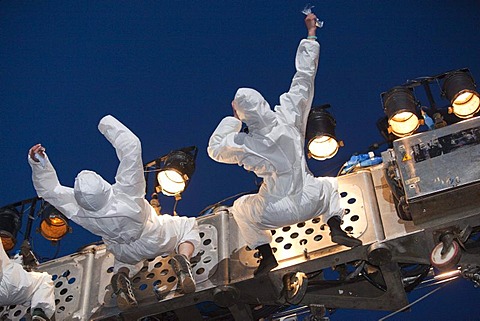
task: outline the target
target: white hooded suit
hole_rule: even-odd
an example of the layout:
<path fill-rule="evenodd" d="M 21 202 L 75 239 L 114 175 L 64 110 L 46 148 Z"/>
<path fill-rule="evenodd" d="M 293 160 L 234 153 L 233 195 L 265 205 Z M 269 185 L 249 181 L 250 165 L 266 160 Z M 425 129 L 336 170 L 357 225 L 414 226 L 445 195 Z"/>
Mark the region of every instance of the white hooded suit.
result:
<path fill-rule="evenodd" d="M 54 284 L 50 275 L 45 272 L 26 272 L 21 265 L 9 259 L 0 241 L 0 306 L 21 305 L 31 306 L 31 311 L 36 308 L 41 308 L 50 319 L 55 311 L 55 307 Z"/>
<path fill-rule="evenodd" d="M 127 266 L 130 270 L 130 277 L 137 273 L 142 266 L 142 260 L 172 253 L 177 250 L 179 244 L 188 241 L 192 243 L 197 251 L 200 241 L 197 224 L 195 218 L 180 217 L 167 215 L 158 216 L 153 208 L 145 198 L 145 192 L 146 186 L 141 155 L 141 145 L 139 139 L 125 126 L 111 115 L 103 117 L 98 126 L 99 130 L 115 148 L 120 163 L 115 178 L 115 184 L 111 185 L 95 172 L 89 171 L 83 171 L 78 174 L 75 180 L 74 188 L 67 187 L 60 185 L 55 171 L 47 156 L 45 168 L 38 162 L 34 162 L 29 156 L 29 162 L 32 168 L 32 177 L 34 186 L 39 196 L 44 199 L 60 211 L 67 217 L 91 232 L 102 237 L 107 247 L 115 256 L 115 273 L 121 266 Z"/>
<path fill-rule="evenodd" d="M 252 89 L 244 88 L 238 90 L 234 99 L 235 110 L 239 118 L 225 117 L 216 128 L 209 141 L 208 153 L 211 158 L 219 162 L 238 165 L 264 179 L 257 194 L 243 196 L 235 201 L 231 210 L 243 236 L 251 249 L 271 242 L 271 235 L 267 230 L 302 222 L 321 215 L 325 223 L 334 215 L 342 217 L 343 211 L 340 206 L 340 198 L 337 190 L 338 186 L 336 178 L 322 177 L 314 177 L 307 167 L 304 150 L 306 125 L 314 94 L 314 83 L 319 57 L 319 43 L 305 39 L 300 42 L 296 56 L 296 72 L 288 92 L 280 96 L 280 104 L 272 110 L 261 94 Z M 240 132 L 243 121 L 248 127 L 249 133 Z"/>

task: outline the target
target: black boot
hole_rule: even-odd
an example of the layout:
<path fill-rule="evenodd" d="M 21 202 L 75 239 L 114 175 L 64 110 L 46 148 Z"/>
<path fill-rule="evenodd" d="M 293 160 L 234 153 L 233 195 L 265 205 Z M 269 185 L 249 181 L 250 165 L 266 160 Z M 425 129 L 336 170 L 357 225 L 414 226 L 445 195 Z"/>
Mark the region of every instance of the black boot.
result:
<path fill-rule="evenodd" d="M 271 246 L 267 243 L 259 246 L 256 248 L 259 252 L 261 256 L 260 263 L 256 270 L 255 269 L 254 274 L 255 276 L 259 275 L 262 275 L 267 273 L 272 269 L 278 266 L 278 263 L 273 255 Z"/>
<path fill-rule="evenodd" d="M 329 225 L 330 230 L 330 234 L 332 242 L 349 247 L 354 247 L 362 245 L 362 241 L 358 239 L 349 236 L 345 231 L 341 229 L 341 218 L 338 216 L 332 216 L 327 222 L 328 227 Z"/>
<path fill-rule="evenodd" d="M 44 311 L 40 308 L 34 308 L 33 313 L 32 311 L 32 316 L 31 320 L 34 321 L 50 321 L 50 320 L 46 315 Z"/>

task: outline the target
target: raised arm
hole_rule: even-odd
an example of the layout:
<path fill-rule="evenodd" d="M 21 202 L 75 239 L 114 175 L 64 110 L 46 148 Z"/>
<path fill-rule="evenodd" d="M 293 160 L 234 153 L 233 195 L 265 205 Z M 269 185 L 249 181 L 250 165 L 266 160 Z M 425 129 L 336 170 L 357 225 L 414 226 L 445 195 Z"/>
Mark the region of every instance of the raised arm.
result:
<path fill-rule="evenodd" d="M 55 170 L 45 152 L 45 150 L 39 143 L 29 150 L 28 161 L 32 169 L 32 178 L 33 184 L 38 196 L 41 197 L 65 215 L 69 219 L 78 212 L 79 207 L 74 197 L 73 188 L 65 187 L 60 184 Z M 45 160 L 45 167 L 40 163 L 35 154 L 40 154 Z"/>
<path fill-rule="evenodd" d="M 293 78 L 289 91 L 280 97 L 280 105 L 275 107 L 275 111 L 279 113 L 286 122 L 292 124 L 299 129 L 300 133 L 304 136 L 308 117 L 313 99 L 314 93 L 314 81 L 318 65 L 320 46 L 316 39 L 315 32 L 316 34 L 315 15 L 310 13 L 305 19 L 306 26 L 308 31 L 308 38 L 301 41 L 297 50 L 295 64 L 296 68 L 296 72 Z"/>
<path fill-rule="evenodd" d="M 108 115 L 102 118 L 98 126 L 99 130 L 114 147 L 118 158 L 120 162 L 115 178 L 116 182 L 114 187 L 126 194 L 133 197 L 144 197 L 146 185 L 143 169 L 141 145 L 140 141 L 136 135 L 131 132 L 128 128 L 112 116 Z"/>

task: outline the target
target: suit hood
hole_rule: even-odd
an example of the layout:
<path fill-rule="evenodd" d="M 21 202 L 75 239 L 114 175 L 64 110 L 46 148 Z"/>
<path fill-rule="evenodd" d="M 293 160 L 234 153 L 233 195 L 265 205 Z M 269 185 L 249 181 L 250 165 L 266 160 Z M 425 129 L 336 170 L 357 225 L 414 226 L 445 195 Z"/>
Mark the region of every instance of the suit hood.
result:
<path fill-rule="evenodd" d="M 74 187 L 74 196 L 79 206 L 89 211 L 98 211 L 105 207 L 109 202 L 112 196 L 112 186 L 99 175 L 93 171 L 83 170 L 76 176 Z"/>
<path fill-rule="evenodd" d="M 250 88 L 241 88 L 236 91 L 234 102 L 234 107 L 239 118 L 243 122 L 248 126 L 250 132 L 265 130 L 267 130 L 275 125 L 276 121 L 275 115 L 268 103 L 258 91 Z"/>

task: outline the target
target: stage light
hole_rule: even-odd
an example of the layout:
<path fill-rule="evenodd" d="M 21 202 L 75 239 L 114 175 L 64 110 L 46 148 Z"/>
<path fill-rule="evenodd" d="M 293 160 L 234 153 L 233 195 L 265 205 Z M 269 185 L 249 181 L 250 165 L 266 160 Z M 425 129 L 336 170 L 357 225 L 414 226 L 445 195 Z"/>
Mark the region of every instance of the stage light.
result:
<path fill-rule="evenodd" d="M 159 186 L 163 194 L 169 196 L 179 196 L 186 188 L 195 170 L 195 161 L 198 151 L 196 146 L 192 146 L 173 151 L 164 156 L 160 159 L 161 165 L 156 164 L 160 169 L 157 176 Z"/>
<path fill-rule="evenodd" d="M 343 146 L 343 142 L 336 139 L 335 132 L 336 122 L 332 115 L 325 109 L 330 107 L 329 104 L 312 108 L 308 117 L 307 124 L 306 135 L 308 154 L 308 156 L 318 160 L 325 160 L 333 157 L 337 153 L 340 146 Z"/>
<path fill-rule="evenodd" d="M 40 234 L 46 239 L 51 241 L 56 242 L 63 238 L 66 234 L 72 231 L 72 230 L 68 223 L 68 220 L 65 216 L 52 206 L 49 204 L 42 209 L 41 216 L 41 221 L 39 229 Z"/>
<path fill-rule="evenodd" d="M 387 116 L 391 132 L 398 137 L 403 137 L 411 135 L 416 131 L 420 124 L 419 119 L 416 113 L 416 108 L 417 104 L 413 93 L 413 89 L 406 87 L 395 87 L 383 94 L 382 94 L 384 110 Z"/>
<path fill-rule="evenodd" d="M 472 117 L 480 110 L 480 97 L 478 93 L 473 79 L 469 72 L 465 70 L 458 70 L 446 74 L 443 84 L 443 93 L 450 102 L 452 107 L 451 108 L 452 112 L 457 116 L 464 119 Z"/>
<path fill-rule="evenodd" d="M 9 207 L 0 208 L 0 235 L 2 242 L 4 248 L 7 252 L 13 249 L 17 242 L 16 237 L 19 230 L 21 226 L 21 215 L 15 207 Z"/>

